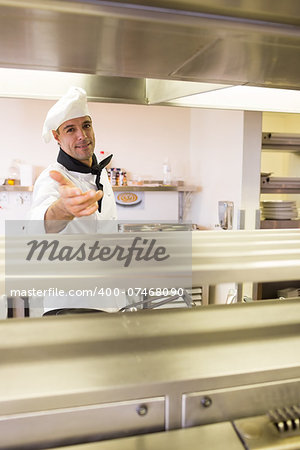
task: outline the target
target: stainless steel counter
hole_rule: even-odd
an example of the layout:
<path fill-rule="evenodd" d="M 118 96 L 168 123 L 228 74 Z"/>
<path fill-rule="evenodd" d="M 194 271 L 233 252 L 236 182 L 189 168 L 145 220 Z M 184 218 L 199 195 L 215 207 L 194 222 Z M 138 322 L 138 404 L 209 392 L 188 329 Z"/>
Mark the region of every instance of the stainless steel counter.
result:
<path fill-rule="evenodd" d="M 162 442 L 173 442 L 175 435 L 168 436 L 170 430 L 227 422 L 263 414 L 272 409 L 300 403 L 300 301 L 290 301 L 227 305 L 191 310 L 153 311 L 132 313 L 96 314 L 85 316 L 46 317 L 39 319 L 23 319 L 3 322 L 0 331 L 0 411 L 0 449 L 45 448 L 118 438 L 165 431 Z M 220 445 L 206 448 L 236 448 L 225 444 L 233 433 L 213 435 L 205 436 Z M 194 441 L 197 431 L 178 435 L 178 442 L 189 434 Z M 108 442 L 99 449 L 117 448 Z M 141 437 L 131 442 L 142 443 Z"/>
<path fill-rule="evenodd" d="M 115 439 L 107 441 L 64 447 L 58 447 L 62 450 L 153 450 L 182 450 L 186 449 L 193 450 L 199 450 L 199 448 L 207 450 L 225 450 L 224 444 L 226 441 L 226 448 L 232 450 L 243 450 L 244 448 L 233 428 L 231 422 L 222 423 L 184 429 L 160 433 L 151 433 L 151 434 Z"/>

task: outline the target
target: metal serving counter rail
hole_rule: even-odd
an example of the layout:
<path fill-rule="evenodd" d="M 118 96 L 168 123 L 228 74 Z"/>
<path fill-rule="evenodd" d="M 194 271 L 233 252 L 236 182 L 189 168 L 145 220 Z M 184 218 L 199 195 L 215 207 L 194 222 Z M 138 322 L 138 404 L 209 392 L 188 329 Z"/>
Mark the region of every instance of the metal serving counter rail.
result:
<path fill-rule="evenodd" d="M 205 308 L 195 308 L 180 310 L 155 310 L 124 313 L 18 319 L 3 321 L 0 328 L 0 449 L 13 450 L 56 448 L 73 445 L 75 450 L 141 449 L 182 449 L 179 444 L 185 442 L 185 448 L 196 449 L 202 444 L 205 449 L 299 449 L 300 361 L 300 300 L 295 299 L 223 305 L 211 305 Z M 227 282 L 294 280 L 300 277 L 300 230 L 258 230 L 254 231 L 212 232 L 193 232 L 193 283 L 217 284 Z M 21 274 L 22 267 L 15 258 L 16 274 Z M 173 267 L 174 280 L 180 273 L 180 268 Z M 173 242 L 177 235 L 174 231 L 168 238 Z M 167 236 L 157 232 L 158 242 Z M 135 269 L 135 276 L 143 274 Z M 16 240 L 16 257 L 19 244 Z"/>
<path fill-rule="evenodd" d="M 206 285 L 215 285 L 230 282 L 240 283 L 247 282 L 260 282 L 298 280 L 300 272 L 300 229 L 281 230 L 195 231 L 188 231 L 191 235 L 191 246 L 181 247 L 187 242 L 179 238 L 184 231 L 158 232 L 154 233 L 157 245 L 168 243 L 171 248 L 180 249 L 183 256 L 191 260 L 193 286 Z M 12 240 L 10 250 L 14 252 L 14 275 L 16 279 L 24 275 L 24 261 L 19 259 L 20 246 L 28 241 L 28 235 L 24 236 L 20 235 Z M 127 267 L 127 276 L 141 277 L 146 270 L 148 276 L 150 269 L 153 276 L 161 274 L 161 268 L 154 266 L 146 269 L 142 266 L 132 268 Z M 5 252 L 5 241 L 3 235 L 0 239 L 0 266 L 4 269 L 1 271 L 0 284 L 1 290 L 0 294 L 4 294 Z M 165 269 L 174 281 L 178 278 L 182 271 L 180 264 Z M 99 235 L 84 235 L 87 248 L 90 242 L 94 243 L 95 239 L 99 239 Z M 80 235 L 64 236 L 65 241 L 72 243 L 80 238 Z M 58 282 L 57 273 L 49 273 L 48 278 L 54 280 L 54 286 Z M 105 239 L 111 240 L 111 235 L 102 235 L 101 242 L 105 243 Z M 106 274 L 106 277 L 116 278 L 116 269 L 110 274 Z M 124 239 L 131 237 L 131 233 L 120 233 Z M 53 239 L 55 235 L 48 234 L 48 239 Z M 89 279 L 89 274 L 85 274 L 85 278 Z"/>
<path fill-rule="evenodd" d="M 168 244 L 176 249 L 181 243 L 192 242 L 189 247 L 180 249 L 182 256 L 191 261 L 190 267 L 192 267 L 191 280 L 192 287 L 202 286 L 202 304 L 214 303 L 213 293 L 214 287 L 220 284 L 230 282 L 242 284 L 248 282 L 252 283 L 279 281 L 291 281 L 299 279 L 300 267 L 300 229 L 278 230 L 257 230 L 247 231 L 243 230 L 233 231 L 195 231 L 191 232 L 192 241 L 188 240 L 182 241 L 180 228 L 183 224 L 178 224 L 176 231 L 168 232 L 168 227 L 164 233 L 158 232 L 154 233 L 157 243 Z M 20 235 L 10 243 L 10 250 L 15 255 L 13 261 L 13 274 L 10 281 L 13 286 L 15 281 L 22 279 L 25 285 L 29 286 L 34 276 L 35 271 L 24 276 L 24 260 L 18 261 L 21 245 L 24 241 L 24 236 Z M 132 277 L 133 280 L 145 277 L 161 277 L 161 267 L 148 267 L 146 275 L 142 265 L 132 268 L 128 267 L 126 271 L 128 277 Z M 0 241 L 0 295 L 5 294 L 5 242 L 3 236 Z M 166 267 L 165 272 L 171 281 L 176 285 L 182 273 L 182 267 L 173 264 L 171 268 Z M 63 282 L 63 277 L 55 271 L 46 275 L 50 285 L 55 286 Z M 105 280 L 113 284 L 117 276 L 123 276 L 123 270 L 119 271 L 115 268 L 111 273 L 105 273 Z M 90 278 L 92 282 L 94 275 L 88 273 L 83 276 L 88 287 Z M 130 232 L 126 233 L 126 223 L 122 229 L 122 236 L 133 236 Z M 92 241 L 98 239 L 97 235 L 89 235 L 88 238 Z M 77 239 L 75 235 L 68 237 L 70 243 Z M 80 280 L 74 274 L 74 282 Z"/>

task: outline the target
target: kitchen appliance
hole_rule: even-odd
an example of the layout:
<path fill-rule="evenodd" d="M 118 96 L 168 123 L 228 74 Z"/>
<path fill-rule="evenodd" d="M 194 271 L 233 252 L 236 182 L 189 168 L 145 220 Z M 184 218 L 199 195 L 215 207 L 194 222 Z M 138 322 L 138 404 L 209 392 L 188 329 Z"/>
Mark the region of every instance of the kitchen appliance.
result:
<path fill-rule="evenodd" d="M 233 226 L 234 203 L 230 201 L 219 201 L 218 204 L 218 208 L 219 222 L 222 229 L 227 230 L 232 230 Z"/>
<path fill-rule="evenodd" d="M 118 230 L 121 232 L 137 232 L 135 233 L 144 232 L 153 232 L 162 231 L 166 232 L 175 231 L 192 231 L 196 227 L 192 224 L 187 222 L 185 223 L 179 223 L 175 221 L 173 222 L 149 222 L 147 223 L 138 221 L 132 223 L 120 222 L 118 225 Z"/>

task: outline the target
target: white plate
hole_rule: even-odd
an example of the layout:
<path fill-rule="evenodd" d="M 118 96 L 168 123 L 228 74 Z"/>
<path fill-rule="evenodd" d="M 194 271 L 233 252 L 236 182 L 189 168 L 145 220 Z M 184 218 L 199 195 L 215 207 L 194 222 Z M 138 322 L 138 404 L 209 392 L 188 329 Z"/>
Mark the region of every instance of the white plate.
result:
<path fill-rule="evenodd" d="M 296 214 L 292 215 L 288 214 L 264 214 L 262 215 L 266 218 L 264 219 L 274 219 L 272 220 L 280 219 L 284 219 L 288 220 L 293 219 L 295 219 L 299 216 Z"/>
<path fill-rule="evenodd" d="M 262 201 L 260 202 L 263 207 L 267 206 L 282 207 L 291 206 L 295 206 L 296 204 L 296 202 L 294 201 L 286 201 L 277 200 L 273 201 Z"/>
<path fill-rule="evenodd" d="M 115 197 L 116 203 L 123 206 L 131 206 L 136 205 L 142 202 L 143 196 L 139 193 L 134 192 L 130 192 L 124 191 L 126 192 L 118 192 L 116 196 Z"/>
<path fill-rule="evenodd" d="M 263 208 L 262 211 L 265 212 L 272 212 L 281 214 L 296 213 L 298 212 L 297 208 L 287 208 L 283 209 L 269 208 Z"/>

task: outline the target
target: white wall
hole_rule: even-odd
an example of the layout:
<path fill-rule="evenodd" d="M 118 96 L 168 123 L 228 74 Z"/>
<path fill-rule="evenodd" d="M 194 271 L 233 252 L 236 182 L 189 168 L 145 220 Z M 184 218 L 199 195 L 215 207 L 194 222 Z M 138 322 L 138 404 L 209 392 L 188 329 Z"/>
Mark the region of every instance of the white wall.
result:
<path fill-rule="evenodd" d="M 189 219 L 205 227 L 214 228 L 218 221 L 218 200 L 230 200 L 234 202 L 236 211 L 241 207 L 242 198 L 243 164 L 245 121 L 245 113 L 241 111 L 210 110 L 197 108 L 166 107 L 96 103 L 88 103 L 93 120 L 96 137 L 96 155 L 101 150 L 114 154 L 112 166 L 125 168 L 131 176 L 137 175 L 145 179 L 162 179 L 162 163 L 167 156 L 171 162 L 173 179 L 182 179 L 188 184 L 193 184 L 202 188 L 201 192 L 195 195 Z M 57 159 L 57 145 L 54 141 L 49 144 L 44 144 L 41 135 L 44 119 L 49 109 L 55 101 L 26 99 L 14 99 L 0 98 L 1 142 L 2 163 L 0 169 L 0 176 L 5 176 L 12 159 L 16 158 L 37 166 L 45 167 Z M 235 228 L 237 221 L 237 215 L 235 215 Z"/>
<path fill-rule="evenodd" d="M 241 210 L 243 210 L 245 215 L 243 224 L 241 224 L 242 228 L 249 229 L 260 228 L 260 189 L 261 179 L 260 175 L 261 171 L 261 146 L 262 124 L 262 112 L 246 111 L 243 113 L 244 119 L 243 128 L 244 132 L 243 139 L 243 156 L 242 169 L 241 204 Z"/>
<path fill-rule="evenodd" d="M 43 122 L 49 106 L 51 102 L 36 100 L 14 99 L 0 98 L 0 119 L 2 135 L 0 143 L 1 147 L 1 157 L 0 176 L 7 176 L 8 168 L 13 158 L 20 159 L 37 166 L 46 166 L 56 158 L 56 147 L 51 146 L 47 147 L 42 141 L 41 134 Z"/>
<path fill-rule="evenodd" d="M 241 156 L 240 148 L 243 136 L 242 129 L 242 113 L 234 111 L 207 110 L 200 109 L 191 109 L 191 139 L 190 143 L 191 163 L 190 170 L 192 183 L 202 186 L 202 192 L 194 196 L 193 204 L 193 208 L 197 223 L 209 228 L 214 228 L 218 221 L 218 201 L 223 200 L 234 201 L 235 205 L 239 202 L 240 190 L 240 182 L 237 178 L 241 164 Z"/>
<path fill-rule="evenodd" d="M 252 210 L 251 228 L 254 228 L 254 214 L 259 205 L 260 161 L 261 113 L 237 111 L 209 110 L 196 108 L 191 110 L 190 170 L 192 183 L 202 186 L 202 191 L 194 196 L 192 209 L 193 213 L 193 221 L 207 228 L 214 228 L 219 224 L 218 211 L 218 200 L 234 201 L 235 212 L 234 219 L 234 228 L 238 227 L 238 211 L 249 206 Z"/>
<path fill-rule="evenodd" d="M 129 173 L 139 175 L 145 179 L 162 179 L 162 165 L 165 157 L 169 157 L 172 168 L 172 174 L 174 178 L 187 179 L 189 164 L 189 135 L 190 113 L 188 109 L 171 107 L 166 107 L 96 103 L 88 103 L 93 120 L 96 137 L 96 155 L 101 150 L 114 153 L 112 165 L 116 167 L 124 167 Z M 13 158 L 21 159 L 33 165 L 46 167 L 52 162 L 56 160 L 57 146 L 55 142 L 45 145 L 42 140 L 41 135 L 44 120 L 48 110 L 55 102 L 44 100 L 18 99 L 0 98 L 0 117 L 2 134 L 1 141 L 1 159 L 0 176 L 7 175 L 8 168 Z"/>

